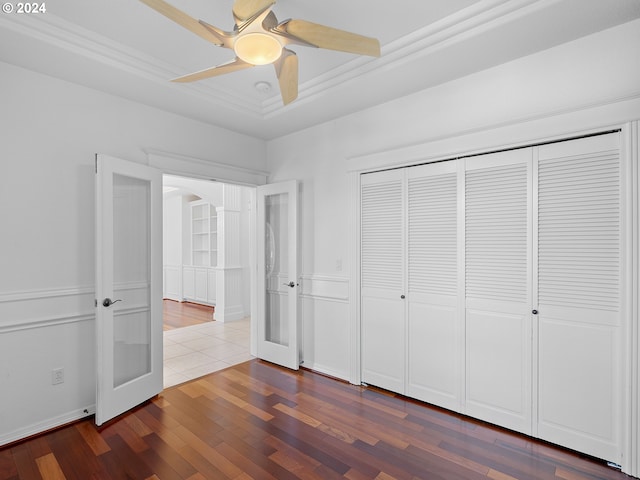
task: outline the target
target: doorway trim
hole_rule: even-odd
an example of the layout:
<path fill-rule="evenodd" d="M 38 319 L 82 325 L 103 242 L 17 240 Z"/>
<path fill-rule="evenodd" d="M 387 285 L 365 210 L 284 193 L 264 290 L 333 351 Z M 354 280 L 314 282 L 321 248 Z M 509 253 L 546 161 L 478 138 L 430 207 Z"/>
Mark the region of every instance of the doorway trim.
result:
<path fill-rule="evenodd" d="M 249 186 L 253 187 L 266 184 L 269 173 L 264 171 L 231 165 L 163 151 L 151 149 L 145 149 L 149 165 L 161 170 L 163 174 L 168 174 L 219 182 Z"/>

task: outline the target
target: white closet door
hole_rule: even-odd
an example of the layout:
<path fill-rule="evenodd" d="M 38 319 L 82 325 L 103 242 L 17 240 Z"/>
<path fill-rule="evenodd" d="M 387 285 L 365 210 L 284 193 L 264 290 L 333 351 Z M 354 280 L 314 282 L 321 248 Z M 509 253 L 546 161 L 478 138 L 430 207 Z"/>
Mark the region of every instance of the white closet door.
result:
<path fill-rule="evenodd" d="M 460 410 L 461 346 L 461 330 L 457 291 L 458 269 L 457 222 L 458 196 L 457 161 L 451 161 L 410 168 L 407 172 L 408 248 L 408 336 L 407 395 L 453 410 Z"/>
<path fill-rule="evenodd" d="M 405 279 L 405 217 L 404 170 L 389 171 L 362 175 L 361 180 L 361 267 L 362 375 L 363 382 L 404 394 L 406 354 L 406 331 L 404 289 Z"/>
<path fill-rule="evenodd" d="M 538 176 L 538 251 L 537 294 L 539 359 L 538 386 L 538 437 L 620 464 L 620 433 L 622 357 L 621 324 L 621 292 L 622 218 L 621 171 L 619 151 L 619 134 L 616 133 L 539 147 Z"/>
<path fill-rule="evenodd" d="M 466 159 L 465 178 L 466 347 L 466 399 L 465 412 L 469 415 L 525 433 L 531 432 L 531 255 L 531 181 L 532 149 L 528 148 Z"/>

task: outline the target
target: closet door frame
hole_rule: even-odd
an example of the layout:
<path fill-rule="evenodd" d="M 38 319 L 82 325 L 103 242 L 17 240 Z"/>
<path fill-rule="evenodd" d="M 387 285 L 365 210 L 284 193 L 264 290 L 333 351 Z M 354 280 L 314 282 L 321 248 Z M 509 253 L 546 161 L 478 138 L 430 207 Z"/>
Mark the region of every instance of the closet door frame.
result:
<path fill-rule="evenodd" d="M 350 272 L 349 292 L 350 296 L 350 383 L 357 385 L 361 384 L 361 358 L 360 341 L 361 337 L 360 260 L 360 174 L 391 168 L 398 168 L 529 145 L 615 130 L 622 131 L 621 162 L 626 175 L 623 184 L 624 211 L 623 286 L 623 322 L 622 331 L 626 339 L 620 356 L 622 364 L 621 424 L 620 431 L 623 456 L 622 471 L 631 475 L 640 476 L 640 353 L 640 329 L 638 300 L 640 296 L 640 196 L 638 190 L 640 183 L 640 122 L 629 118 L 640 118 L 640 103 L 628 101 L 613 105 L 603 105 L 563 115 L 562 119 L 553 117 L 480 130 L 472 135 L 460 135 L 385 151 L 351 157 L 348 161 L 350 239 L 349 254 L 353 261 Z M 537 393 L 534 386 L 533 400 Z"/>

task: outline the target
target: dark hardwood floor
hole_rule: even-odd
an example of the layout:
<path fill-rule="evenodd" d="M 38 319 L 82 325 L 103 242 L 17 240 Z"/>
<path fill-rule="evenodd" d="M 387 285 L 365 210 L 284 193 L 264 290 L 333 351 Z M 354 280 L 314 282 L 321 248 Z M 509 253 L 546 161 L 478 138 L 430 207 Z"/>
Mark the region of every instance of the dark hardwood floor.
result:
<path fill-rule="evenodd" d="M 163 330 L 169 330 L 203 323 L 213 321 L 214 307 L 186 302 L 180 302 L 164 299 L 163 302 Z"/>
<path fill-rule="evenodd" d="M 592 460 L 553 446 L 376 389 L 350 385 L 307 371 L 292 372 L 256 359 L 166 390 L 153 400 L 120 417 L 101 429 L 96 428 L 91 418 L 0 450 L 0 479 L 82 479 L 190 479 L 352 479 L 403 479 L 465 479 L 524 480 L 629 479 L 626 475 Z"/>

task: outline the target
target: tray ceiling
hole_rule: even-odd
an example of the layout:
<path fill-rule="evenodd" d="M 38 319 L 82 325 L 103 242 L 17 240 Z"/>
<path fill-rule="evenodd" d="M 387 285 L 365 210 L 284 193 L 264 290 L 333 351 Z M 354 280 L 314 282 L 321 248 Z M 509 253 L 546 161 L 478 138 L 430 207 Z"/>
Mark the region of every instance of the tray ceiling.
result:
<path fill-rule="evenodd" d="M 413 0 L 356 0 L 344 1 L 279 0 L 273 10 L 280 20 L 298 18 L 378 38 L 382 46 L 382 57 L 372 58 L 308 47 L 294 47 L 300 62 L 300 98 L 286 106 L 282 105 L 275 74 L 271 65 L 253 68 L 191 84 L 173 84 L 169 79 L 231 60 L 234 52 L 216 47 L 135 0 L 58 0 L 46 4 L 47 13 L 30 15 L 0 14 L 0 61 L 13 64 L 202 121 L 261 138 L 273 138 L 375 105 L 581 37 L 640 17 L 640 0 L 435 0 L 424 2 Z M 169 0 L 172 4 L 194 17 L 227 30 L 233 27 L 232 0 Z M 273 87 L 267 92 L 255 87 L 260 82 L 267 82 Z"/>

